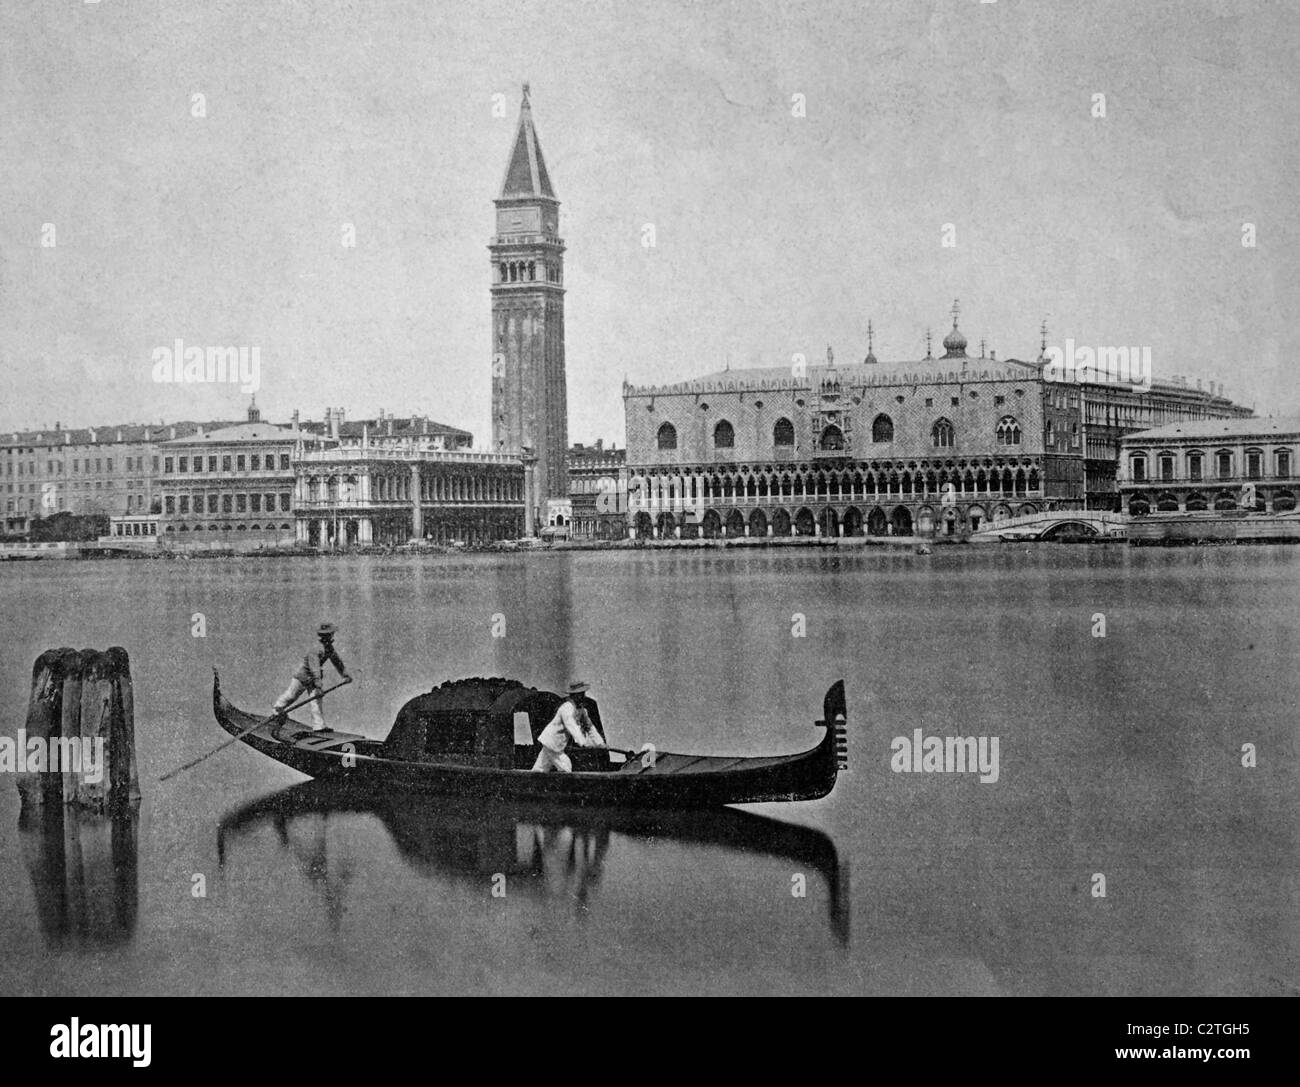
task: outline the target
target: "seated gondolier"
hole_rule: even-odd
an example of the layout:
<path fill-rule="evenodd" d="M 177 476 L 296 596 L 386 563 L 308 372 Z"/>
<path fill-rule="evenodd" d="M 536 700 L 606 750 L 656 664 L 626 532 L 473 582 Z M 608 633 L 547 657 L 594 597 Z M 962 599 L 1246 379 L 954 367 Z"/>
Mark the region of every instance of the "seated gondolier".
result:
<path fill-rule="evenodd" d="M 592 720 L 587 707 L 586 692 L 590 690 L 590 684 L 575 680 L 570 683 L 565 701 L 561 703 L 552 719 L 537 737 L 541 748 L 532 770 L 537 772 L 555 771 L 572 772 L 572 762 L 564 752 L 570 740 L 581 747 L 602 748 L 607 746 L 604 738 Z"/>
<path fill-rule="evenodd" d="M 321 691 L 325 663 L 332 664 L 343 680 L 350 680 L 345 667 L 334 646 L 333 639 L 337 629 L 332 623 L 323 622 L 316 632 L 321 644 L 319 650 L 305 655 L 288 688 L 273 706 L 273 711 L 283 719 L 283 711 L 303 697 Z M 319 697 L 308 703 L 312 717 L 314 730 L 318 731 L 326 729 Z"/>

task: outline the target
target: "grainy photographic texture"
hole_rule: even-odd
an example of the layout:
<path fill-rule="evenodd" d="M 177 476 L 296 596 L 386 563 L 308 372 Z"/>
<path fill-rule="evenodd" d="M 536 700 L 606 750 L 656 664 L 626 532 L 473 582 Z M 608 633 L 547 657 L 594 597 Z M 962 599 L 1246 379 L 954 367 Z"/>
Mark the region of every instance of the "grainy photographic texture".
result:
<path fill-rule="evenodd" d="M 1300 629 L 1300 400 L 1294 375 L 1298 8 L 1284 2 L 967 0 L 654 4 L 11 0 L 0 11 L 0 422 L 0 992 L 11 995 L 376 994 L 1297 995 L 1297 731 Z"/>

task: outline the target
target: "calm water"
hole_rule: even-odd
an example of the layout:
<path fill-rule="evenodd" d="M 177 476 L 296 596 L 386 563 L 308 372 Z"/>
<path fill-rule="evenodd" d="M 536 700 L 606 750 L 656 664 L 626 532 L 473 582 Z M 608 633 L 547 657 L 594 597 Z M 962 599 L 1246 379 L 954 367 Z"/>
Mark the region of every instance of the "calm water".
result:
<path fill-rule="evenodd" d="M 932 557 L 872 552 L 569 553 L 449 558 L 3 564 L 0 568 L 0 734 L 22 727 L 32 661 L 45 647 L 124 645 L 132 655 L 143 800 L 137 826 L 85 818 L 62 829 L 20 818 L 13 775 L 0 776 L 0 993 L 826 992 L 831 993 L 1300 993 L 1300 901 L 1296 742 L 1300 688 L 1300 549 L 1129 550 L 1115 547 L 938 548 Z M 612 744 L 717 753 L 778 753 L 810 746 L 826 686 L 843 676 L 848 689 L 851 769 L 827 800 L 642 824 L 598 818 L 558 823 L 528 813 L 455 810 L 436 803 L 342 806 L 258 754 L 237 746 L 163 785 L 157 776 L 222 740 L 209 706 L 212 666 L 237 705 L 261 710 L 279 694 L 323 617 L 340 625 L 339 648 L 359 681 L 326 701 L 331 722 L 380 737 L 405 699 L 449 677 L 500 673 L 552 688 L 576 675 L 590 679 Z M 999 736 L 1000 778 L 891 772 L 891 739 L 920 727 L 929 735 Z M 1241 767 L 1242 744 L 1256 744 L 1258 767 Z M 493 873 L 506 874 L 506 897 L 491 897 Z M 1106 875 L 1106 898 L 1091 897 L 1094 872 Z M 196 612 L 206 616 L 207 638 L 190 635 Z M 1091 636 L 1097 612 L 1106 615 L 1107 637 Z M 207 898 L 192 897 L 195 874 L 205 877 Z M 792 637 L 795 614 L 806 617 L 806 637 Z"/>

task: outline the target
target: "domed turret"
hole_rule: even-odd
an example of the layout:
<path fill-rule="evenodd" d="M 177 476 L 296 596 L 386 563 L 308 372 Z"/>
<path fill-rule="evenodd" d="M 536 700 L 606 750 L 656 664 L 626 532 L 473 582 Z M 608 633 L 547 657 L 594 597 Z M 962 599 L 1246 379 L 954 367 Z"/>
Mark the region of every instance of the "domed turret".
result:
<path fill-rule="evenodd" d="M 952 331 L 944 338 L 943 343 L 945 350 L 944 358 L 966 358 L 967 340 L 958 327 L 958 321 L 959 307 L 957 301 L 954 301 L 953 311 L 953 324 Z"/>

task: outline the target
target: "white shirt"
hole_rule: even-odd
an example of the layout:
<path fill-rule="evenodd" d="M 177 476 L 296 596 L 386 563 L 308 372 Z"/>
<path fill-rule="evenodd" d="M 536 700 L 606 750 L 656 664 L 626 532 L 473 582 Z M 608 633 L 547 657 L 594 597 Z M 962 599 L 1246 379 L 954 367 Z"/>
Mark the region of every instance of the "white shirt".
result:
<path fill-rule="evenodd" d="M 555 715 L 539 735 L 538 740 L 540 744 L 557 754 L 563 753 L 571 736 L 577 746 L 588 747 L 603 746 L 599 732 L 593 727 L 590 732 L 585 731 L 579 723 L 575 704 L 570 700 L 565 700 L 559 707 Z"/>

